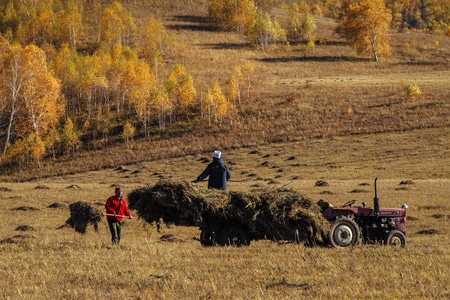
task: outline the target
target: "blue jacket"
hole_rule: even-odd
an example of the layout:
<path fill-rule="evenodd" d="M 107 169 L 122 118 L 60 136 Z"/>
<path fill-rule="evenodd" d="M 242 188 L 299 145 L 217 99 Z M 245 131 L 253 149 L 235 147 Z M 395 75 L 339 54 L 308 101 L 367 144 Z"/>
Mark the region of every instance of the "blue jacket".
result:
<path fill-rule="evenodd" d="M 221 158 L 213 158 L 213 162 L 209 163 L 205 170 L 197 177 L 197 181 L 200 181 L 204 179 L 209 176 L 208 183 L 208 189 L 227 189 L 227 181 L 231 178 L 231 174 L 229 169 L 226 165 Z"/>

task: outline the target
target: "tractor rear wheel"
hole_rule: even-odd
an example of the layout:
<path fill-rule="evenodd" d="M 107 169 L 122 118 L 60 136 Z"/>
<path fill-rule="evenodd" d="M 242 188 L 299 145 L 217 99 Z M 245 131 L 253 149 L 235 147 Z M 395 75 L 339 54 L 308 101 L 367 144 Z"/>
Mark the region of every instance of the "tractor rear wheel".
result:
<path fill-rule="evenodd" d="M 359 227 L 356 222 L 349 218 L 344 216 L 345 217 L 338 217 L 333 223 L 330 230 L 329 235 L 329 240 L 332 246 L 338 248 L 352 246 L 359 244 L 361 234 L 360 233 Z"/>
<path fill-rule="evenodd" d="M 246 231 L 242 227 L 238 226 L 234 226 L 230 225 L 232 226 L 227 226 L 221 229 L 219 235 L 219 244 L 225 246 L 238 246 L 236 247 L 246 246 L 250 245 L 250 240 Z"/>
<path fill-rule="evenodd" d="M 398 230 L 391 230 L 388 234 L 385 240 L 385 245 L 387 245 L 397 247 L 406 247 L 406 237 L 403 232 L 402 232 Z"/>

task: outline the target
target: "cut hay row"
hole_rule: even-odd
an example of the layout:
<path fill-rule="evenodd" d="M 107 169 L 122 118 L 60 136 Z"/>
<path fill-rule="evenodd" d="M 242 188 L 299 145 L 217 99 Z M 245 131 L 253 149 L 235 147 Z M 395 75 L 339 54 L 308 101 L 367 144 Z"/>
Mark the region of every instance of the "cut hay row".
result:
<path fill-rule="evenodd" d="M 329 224 L 322 216 L 319 206 L 310 199 L 292 190 L 280 189 L 267 189 L 248 192 L 209 190 L 193 186 L 186 182 L 161 181 L 152 187 L 144 187 L 136 189 L 128 195 L 129 207 L 136 210 L 139 217 L 150 223 L 161 221 L 193 226 L 202 226 L 206 223 L 217 222 L 237 224 L 241 224 L 256 236 L 263 236 L 276 240 L 289 240 L 304 241 L 311 237 L 318 243 L 322 242 L 329 228 Z"/>

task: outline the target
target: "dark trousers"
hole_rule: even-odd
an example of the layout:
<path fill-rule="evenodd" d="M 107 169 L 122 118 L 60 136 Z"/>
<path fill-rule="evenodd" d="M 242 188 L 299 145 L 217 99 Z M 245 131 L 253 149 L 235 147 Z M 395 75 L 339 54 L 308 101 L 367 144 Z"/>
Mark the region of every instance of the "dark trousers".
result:
<path fill-rule="evenodd" d="M 121 222 L 114 220 L 108 220 L 108 223 L 111 235 L 113 245 L 114 244 L 119 244 L 121 236 Z"/>

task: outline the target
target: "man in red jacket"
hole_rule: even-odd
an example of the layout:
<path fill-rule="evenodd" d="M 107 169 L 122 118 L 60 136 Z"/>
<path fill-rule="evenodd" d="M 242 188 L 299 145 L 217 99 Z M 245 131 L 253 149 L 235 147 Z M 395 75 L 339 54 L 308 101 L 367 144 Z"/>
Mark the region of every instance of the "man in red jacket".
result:
<path fill-rule="evenodd" d="M 109 227 L 111 234 L 113 244 L 120 244 L 121 232 L 122 218 L 127 216 L 130 220 L 132 217 L 127 207 L 126 201 L 122 195 L 122 191 L 120 187 L 115 187 L 115 195 L 109 197 L 106 202 L 105 206 L 107 219 Z"/>

